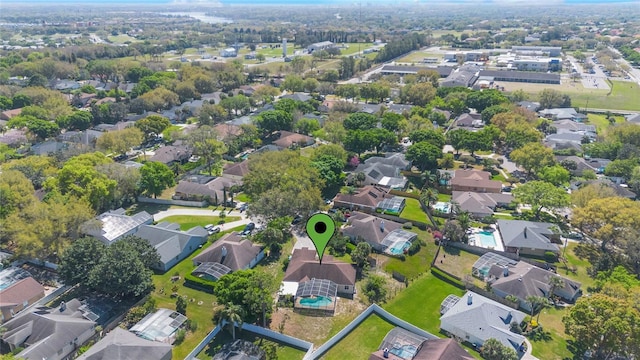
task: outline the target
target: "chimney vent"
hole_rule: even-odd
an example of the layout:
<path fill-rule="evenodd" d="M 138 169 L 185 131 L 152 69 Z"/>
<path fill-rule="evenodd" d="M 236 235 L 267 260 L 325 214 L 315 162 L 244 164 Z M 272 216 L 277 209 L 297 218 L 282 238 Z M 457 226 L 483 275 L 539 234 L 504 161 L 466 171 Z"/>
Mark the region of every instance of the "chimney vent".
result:
<path fill-rule="evenodd" d="M 468 296 L 467 303 L 468 305 L 472 305 L 473 299 L 472 300 L 473 296 L 474 295 L 470 294 Z"/>

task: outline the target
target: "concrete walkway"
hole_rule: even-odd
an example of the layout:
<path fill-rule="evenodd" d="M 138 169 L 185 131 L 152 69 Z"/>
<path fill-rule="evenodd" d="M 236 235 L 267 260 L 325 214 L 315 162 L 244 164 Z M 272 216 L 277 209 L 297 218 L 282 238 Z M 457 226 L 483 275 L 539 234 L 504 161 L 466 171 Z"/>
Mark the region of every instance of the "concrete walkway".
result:
<path fill-rule="evenodd" d="M 177 215 L 196 216 L 219 216 L 220 210 L 213 211 L 206 209 L 187 209 L 181 208 L 179 209 L 170 209 L 159 212 L 153 215 L 154 221 L 157 222 L 163 219 L 168 217 Z M 227 216 L 240 216 L 241 220 L 230 222 L 220 225 L 223 231 L 226 229 L 230 229 L 235 227 L 245 225 L 252 221 L 246 216 L 246 212 L 242 212 L 241 214 L 239 210 L 234 210 L 230 212 L 232 213 L 227 212 Z"/>
<path fill-rule="evenodd" d="M 527 347 L 527 349 L 526 351 L 521 358 L 521 360 L 538 360 L 538 358 L 533 356 L 531 353 L 532 353 L 532 345 L 529 340 L 525 338 L 525 343 Z"/>

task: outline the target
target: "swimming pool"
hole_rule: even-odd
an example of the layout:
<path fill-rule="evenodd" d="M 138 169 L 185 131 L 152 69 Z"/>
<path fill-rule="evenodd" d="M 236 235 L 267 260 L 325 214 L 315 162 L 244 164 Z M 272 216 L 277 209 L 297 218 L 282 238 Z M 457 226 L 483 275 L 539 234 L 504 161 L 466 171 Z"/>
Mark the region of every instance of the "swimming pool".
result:
<path fill-rule="evenodd" d="M 328 297 L 318 296 L 319 297 L 314 297 L 304 298 L 300 299 L 300 304 L 309 307 L 320 307 L 329 306 L 332 304 L 332 300 Z"/>
<path fill-rule="evenodd" d="M 451 209 L 451 204 L 446 202 L 436 202 L 433 206 L 434 210 L 444 213 L 450 213 Z"/>
<path fill-rule="evenodd" d="M 494 236 L 493 232 L 485 231 L 480 231 L 476 233 L 477 239 L 479 240 L 483 247 L 488 248 L 495 248 L 497 247 L 497 243 Z"/>
<path fill-rule="evenodd" d="M 410 247 L 411 243 L 407 241 L 403 241 L 405 242 L 397 242 L 392 245 L 394 246 L 387 248 L 387 252 L 393 255 L 399 255 L 404 253 L 404 251 Z"/>

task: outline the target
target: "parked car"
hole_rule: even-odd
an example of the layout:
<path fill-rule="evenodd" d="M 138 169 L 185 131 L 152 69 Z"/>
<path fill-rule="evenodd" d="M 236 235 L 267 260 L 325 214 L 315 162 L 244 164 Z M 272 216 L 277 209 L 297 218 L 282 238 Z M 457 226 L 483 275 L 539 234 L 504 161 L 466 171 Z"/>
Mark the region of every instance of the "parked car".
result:
<path fill-rule="evenodd" d="M 211 235 L 218 233 L 222 230 L 220 226 L 216 226 L 209 229 L 208 230 L 208 234 Z"/>
<path fill-rule="evenodd" d="M 243 204 L 239 207 L 239 211 L 242 213 L 243 211 L 247 210 L 248 206 L 249 205 L 245 203 Z"/>
<path fill-rule="evenodd" d="M 215 226 L 212 224 L 207 224 L 209 225 L 205 225 L 204 228 L 207 230 L 209 230 L 213 228 Z"/>
<path fill-rule="evenodd" d="M 301 222 L 303 218 L 301 215 L 296 215 L 290 224 L 295 225 Z"/>
<path fill-rule="evenodd" d="M 251 222 L 247 224 L 244 229 L 241 233 L 242 236 L 246 236 L 251 234 L 251 233 L 255 228 L 256 227 L 255 223 Z"/>

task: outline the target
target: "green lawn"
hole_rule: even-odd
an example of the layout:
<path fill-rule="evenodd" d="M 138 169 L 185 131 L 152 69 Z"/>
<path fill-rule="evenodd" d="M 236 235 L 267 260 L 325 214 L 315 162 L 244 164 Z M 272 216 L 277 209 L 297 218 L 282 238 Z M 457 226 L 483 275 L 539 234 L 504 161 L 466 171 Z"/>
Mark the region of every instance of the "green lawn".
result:
<path fill-rule="evenodd" d="M 613 87 L 611 95 L 602 94 L 601 91 L 596 92 L 588 91 L 577 93 L 569 93 L 572 99 L 572 106 L 577 106 L 583 108 L 588 108 L 611 109 L 636 111 L 640 110 L 640 103 L 638 99 L 640 96 L 640 88 L 637 83 L 622 81 L 612 81 Z"/>
<path fill-rule="evenodd" d="M 411 198 L 405 198 L 406 202 L 405 207 L 400 215 L 400 217 L 405 219 L 418 221 L 424 223 L 430 223 L 430 222 L 426 214 L 422 209 L 418 200 Z"/>
<path fill-rule="evenodd" d="M 350 55 L 357 54 L 359 50 L 362 51 L 373 46 L 373 43 L 346 43 L 346 48 L 340 48 L 341 52 L 341 55 L 346 56 Z"/>
<path fill-rule="evenodd" d="M 239 193 L 234 196 L 234 200 L 241 202 L 249 202 L 250 200 L 249 196 L 247 194 L 243 193 Z"/>
<path fill-rule="evenodd" d="M 112 36 L 108 36 L 107 39 L 112 43 L 119 44 L 123 44 L 127 42 L 136 43 L 134 42 L 139 42 L 142 40 L 139 40 L 126 34 L 120 34 L 122 35 Z"/>
<path fill-rule="evenodd" d="M 268 46 L 272 45 L 282 45 L 279 43 L 277 44 L 260 44 L 256 49 L 256 54 L 263 54 L 266 58 L 273 57 L 281 57 L 283 52 L 281 47 L 277 47 L 271 48 Z M 293 55 L 295 50 L 300 50 L 303 49 L 299 47 L 295 48 L 295 43 L 287 43 L 287 55 Z M 266 46 L 266 49 L 262 49 L 261 46 Z"/>
<path fill-rule="evenodd" d="M 383 319 L 376 315 L 371 315 L 364 321 L 352 332 L 326 353 L 322 358 L 327 360 L 358 359 L 368 358 L 368 354 L 377 350 L 381 343 L 384 337 L 394 326 Z"/>
<path fill-rule="evenodd" d="M 596 114 L 590 113 L 587 114 L 588 120 L 587 124 L 595 125 L 597 129 L 598 134 L 602 134 L 604 130 L 610 126 L 610 122 L 606 118 L 606 114 Z M 624 123 L 625 121 L 624 117 L 620 116 L 615 116 L 616 123 Z"/>
<path fill-rule="evenodd" d="M 204 226 L 210 224 L 218 225 L 222 219 L 218 216 L 202 216 L 180 215 L 174 215 L 162 219 L 162 221 L 171 222 L 180 224 L 181 230 L 188 230 L 196 226 Z M 240 216 L 226 216 L 224 220 L 227 223 L 235 221 L 240 220 Z"/>
<path fill-rule="evenodd" d="M 435 254 L 437 247 L 434 242 L 431 234 L 426 231 L 422 231 L 415 227 L 409 231 L 411 231 L 418 234 L 418 238 L 424 241 L 426 245 L 421 247 L 420 251 L 413 255 L 407 255 L 404 261 L 397 258 L 390 257 L 385 260 L 383 267 L 386 273 L 392 274 L 394 270 L 413 280 L 421 274 L 427 272 Z M 381 257 L 382 255 L 377 255 Z"/>
<path fill-rule="evenodd" d="M 541 339 L 531 340 L 533 349 L 532 354 L 540 359 L 569 359 L 573 358 L 573 354 L 567 349 L 567 337 L 564 332 L 564 326 L 562 322 L 562 318 L 566 314 L 567 310 L 563 308 L 558 309 L 552 308 L 547 308 L 542 311 L 539 320 L 540 325 L 542 326 L 545 334 Z"/>
<path fill-rule="evenodd" d="M 587 287 L 593 286 L 595 281 L 588 275 L 587 270 L 591 265 L 587 259 L 582 259 L 576 256 L 575 250 L 579 243 L 569 242 L 564 253 L 564 254 L 570 267 L 574 266 L 578 269 L 575 273 L 568 271 L 562 263 L 558 263 L 558 274 L 579 282 L 582 284 L 582 289 L 586 292 Z"/>
<path fill-rule="evenodd" d="M 175 291 L 181 296 L 186 296 L 188 300 L 187 304 L 187 317 L 198 323 L 197 329 L 194 333 L 188 332 L 183 343 L 173 346 L 173 358 L 178 359 L 182 359 L 213 329 L 214 325 L 211 319 L 213 307 L 215 303 L 215 295 L 189 288 L 184 286 L 184 276 L 189 273 L 195 268 L 191 259 L 200 253 L 211 243 L 206 243 L 203 248 L 197 250 L 190 256 L 175 266 L 164 274 L 152 276 L 155 287 L 155 291 L 151 293 L 151 298 L 155 299 L 158 308 L 164 308 L 175 309 L 175 299 L 170 296 Z M 222 233 L 242 230 L 242 226 L 234 229 L 230 229 Z M 171 278 L 176 275 L 181 279 L 172 283 Z M 159 292 L 163 289 L 163 293 Z"/>
<path fill-rule="evenodd" d="M 440 268 L 452 274 L 462 278 L 466 275 L 470 275 L 473 265 L 479 258 L 479 256 L 453 247 L 443 247 L 440 252 L 438 257 L 436 260 L 436 265 Z"/>
<path fill-rule="evenodd" d="M 507 182 L 505 177 L 500 172 L 497 174 L 492 176 L 492 180 L 499 181 L 503 183 L 505 183 Z"/>
<path fill-rule="evenodd" d="M 439 193 L 438 196 L 438 201 L 441 202 L 450 202 L 451 200 L 452 195 L 445 194 L 443 193 Z"/>

